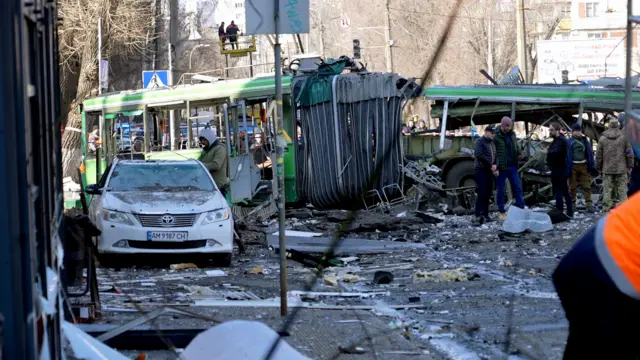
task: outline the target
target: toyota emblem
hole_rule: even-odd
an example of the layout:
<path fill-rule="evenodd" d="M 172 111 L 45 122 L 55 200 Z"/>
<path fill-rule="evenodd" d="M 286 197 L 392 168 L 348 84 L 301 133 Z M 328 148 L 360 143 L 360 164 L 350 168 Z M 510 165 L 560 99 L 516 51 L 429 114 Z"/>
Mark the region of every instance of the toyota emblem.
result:
<path fill-rule="evenodd" d="M 161 219 L 163 224 L 169 225 L 174 223 L 175 220 L 173 216 L 169 215 L 163 215 Z"/>

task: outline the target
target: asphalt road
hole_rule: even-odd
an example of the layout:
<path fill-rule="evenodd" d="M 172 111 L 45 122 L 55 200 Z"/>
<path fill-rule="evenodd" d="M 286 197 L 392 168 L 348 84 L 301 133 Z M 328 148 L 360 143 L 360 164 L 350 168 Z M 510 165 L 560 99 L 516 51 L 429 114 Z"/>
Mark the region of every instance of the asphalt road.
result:
<path fill-rule="evenodd" d="M 436 359 L 561 359 L 567 334 L 567 322 L 550 280 L 552 272 L 560 258 L 595 221 L 597 216 L 578 215 L 571 222 L 556 224 L 553 231 L 505 237 L 498 223 L 472 228 L 469 216 L 438 216 L 444 220 L 437 224 L 424 223 L 408 216 L 408 222 L 394 229 L 388 223 L 405 221 L 393 214 L 388 216 L 372 215 L 383 231 L 359 227 L 345 237 L 353 236 L 421 243 L 426 248 L 397 251 L 383 254 L 353 255 L 358 259 L 346 259 L 348 264 L 327 268 L 322 276 L 317 277 L 312 269 L 292 260 L 287 261 L 289 304 L 304 306 L 285 340 L 309 358 L 402 359 L 407 358 Z M 237 254 L 230 268 L 220 269 L 213 267 L 170 271 L 169 262 L 118 269 L 98 269 L 104 314 L 97 325 L 110 326 L 123 324 L 142 315 L 136 311 L 172 306 L 208 316 L 209 321 L 178 315 L 161 317 L 149 327 L 157 329 L 184 328 L 207 328 L 215 325 L 214 320 L 244 319 L 261 321 L 275 329 L 281 328 L 282 320 L 278 313 L 279 273 L 278 256 L 266 247 L 256 227 L 240 234 L 249 244 L 246 254 Z M 289 219 L 288 227 L 292 229 L 329 232 L 338 218 L 326 215 Z M 339 347 L 353 344 L 357 339 L 366 352 L 360 355 L 340 355 Z M 387 284 L 373 284 L 376 271 L 389 271 L 395 279 Z M 150 359 L 176 358 L 172 352 L 152 352 Z M 303 295 L 295 292 L 306 290 L 309 283 L 318 294 Z"/>

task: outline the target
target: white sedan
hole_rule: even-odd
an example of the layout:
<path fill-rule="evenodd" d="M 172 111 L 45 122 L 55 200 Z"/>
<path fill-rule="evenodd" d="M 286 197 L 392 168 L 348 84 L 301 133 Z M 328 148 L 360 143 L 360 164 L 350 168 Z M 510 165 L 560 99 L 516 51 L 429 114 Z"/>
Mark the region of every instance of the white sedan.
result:
<path fill-rule="evenodd" d="M 93 195 L 89 210 L 90 217 L 102 233 L 96 244 L 99 252 L 105 254 L 163 254 L 194 253 L 220 256 L 222 264 L 228 266 L 232 259 L 234 226 L 230 208 L 225 199 L 220 193 L 207 169 L 197 160 L 177 161 L 150 161 L 120 160 L 116 159 L 102 177 L 99 183 L 87 186 L 86 193 Z"/>

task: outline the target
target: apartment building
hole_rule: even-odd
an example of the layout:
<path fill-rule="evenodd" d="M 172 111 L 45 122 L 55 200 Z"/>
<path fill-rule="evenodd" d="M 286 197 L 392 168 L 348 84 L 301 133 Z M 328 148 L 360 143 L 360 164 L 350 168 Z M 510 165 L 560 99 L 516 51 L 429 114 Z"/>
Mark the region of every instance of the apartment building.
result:
<path fill-rule="evenodd" d="M 568 71 L 569 80 L 590 80 L 602 77 L 625 77 L 625 59 L 626 43 L 624 39 L 626 32 L 627 0 L 572 0 L 570 6 L 570 12 L 564 14 L 551 40 L 541 40 L 537 42 L 538 70 L 538 82 L 545 83 L 562 81 L 562 71 Z M 633 46 L 637 49 L 638 33 L 633 35 Z M 634 7 L 640 11 L 640 0 L 633 0 Z"/>

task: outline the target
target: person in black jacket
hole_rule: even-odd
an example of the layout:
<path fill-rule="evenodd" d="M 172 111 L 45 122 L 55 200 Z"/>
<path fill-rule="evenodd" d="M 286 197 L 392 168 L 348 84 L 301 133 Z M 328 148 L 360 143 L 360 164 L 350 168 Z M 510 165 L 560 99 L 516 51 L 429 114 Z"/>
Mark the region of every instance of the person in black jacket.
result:
<path fill-rule="evenodd" d="M 548 149 L 542 151 L 547 157 L 547 163 L 551 171 L 551 178 L 552 186 L 556 201 L 556 207 L 561 213 L 563 210 L 563 198 L 567 205 L 567 210 L 566 214 L 572 218 L 573 212 L 572 202 L 568 187 L 567 171 L 568 145 L 566 138 L 560 131 L 561 127 L 559 123 L 552 123 L 550 126 L 550 134 L 553 139 L 553 141 Z"/>
<path fill-rule="evenodd" d="M 475 206 L 475 214 L 474 225 L 480 225 L 485 222 L 491 220 L 488 213 L 489 205 L 489 201 L 493 192 L 494 176 L 498 176 L 496 146 L 494 142 L 495 133 L 495 129 L 491 124 L 485 128 L 484 136 L 476 140 L 474 155 L 475 157 L 475 168 L 476 190 L 477 195 Z"/>

